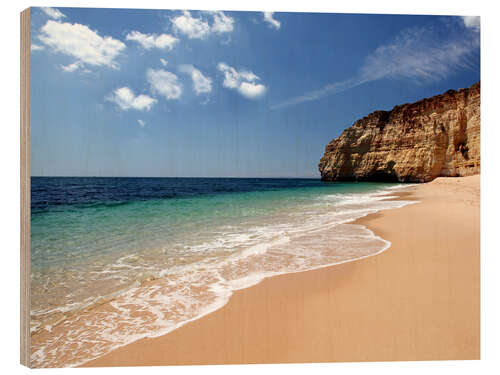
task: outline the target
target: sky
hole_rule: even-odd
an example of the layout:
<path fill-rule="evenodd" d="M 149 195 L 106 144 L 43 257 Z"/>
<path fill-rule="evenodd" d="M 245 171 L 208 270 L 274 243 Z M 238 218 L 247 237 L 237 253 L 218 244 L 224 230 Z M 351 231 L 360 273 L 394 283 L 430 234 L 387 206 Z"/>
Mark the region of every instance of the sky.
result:
<path fill-rule="evenodd" d="M 31 176 L 234 177 L 320 177 L 317 166 L 327 144 L 357 120 L 376 110 L 389 110 L 395 106 L 471 85 L 480 80 L 480 22 L 478 17 L 310 13 L 202 11 L 74 8 L 31 8 Z"/>

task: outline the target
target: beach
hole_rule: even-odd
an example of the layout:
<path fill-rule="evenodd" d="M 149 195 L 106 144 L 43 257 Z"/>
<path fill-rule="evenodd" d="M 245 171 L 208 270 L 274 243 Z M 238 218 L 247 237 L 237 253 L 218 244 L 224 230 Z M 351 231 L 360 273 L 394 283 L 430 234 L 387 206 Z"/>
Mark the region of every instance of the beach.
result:
<path fill-rule="evenodd" d="M 127 366 L 264 363 L 336 362 L 341 361 L 383 361 L 480 359 L 480 175 L 470 177 L 439 178 L 429 183 L 418 185 L 398 195 L 406 200 L 414 200 L 418 203 L 369 215 L 356 221 L 392 244 L 386 251 L 363 259 L 310 271 L 286 274 L 265 279 L 257 285 L 236 291 L 222 308 L 160 337 L 141 339 L 84 364 L 83 366 Z"/>

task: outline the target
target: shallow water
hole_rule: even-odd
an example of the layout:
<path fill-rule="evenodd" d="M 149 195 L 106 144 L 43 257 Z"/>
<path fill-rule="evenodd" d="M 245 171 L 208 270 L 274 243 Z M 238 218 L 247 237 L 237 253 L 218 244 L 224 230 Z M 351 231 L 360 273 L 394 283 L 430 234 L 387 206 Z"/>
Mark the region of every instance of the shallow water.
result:
<path fill-rule="evenodd" d="M 32 177 L 31 255 L 32 319 L 32 360 L 35 367 L 70 366 L 79 364 L 143 337 L 161 335 L 224 305 L 234 290 L 251 286 L 270 276 L 313 269 L 373 255 L 385 250 L 389 244 L 362 226 L 347 223 L 378 210 L 400 207 L 409 202 L 386 200 L 387 195 L 402 185 L 369 183 L 327 183 L 310 179 L 224 179 L 194 178 L 42 178 Z"/>

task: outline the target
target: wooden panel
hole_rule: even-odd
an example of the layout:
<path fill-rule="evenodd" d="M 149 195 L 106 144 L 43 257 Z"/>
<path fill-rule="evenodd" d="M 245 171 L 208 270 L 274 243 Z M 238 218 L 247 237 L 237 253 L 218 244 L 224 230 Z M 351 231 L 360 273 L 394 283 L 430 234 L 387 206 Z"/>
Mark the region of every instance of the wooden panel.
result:
<path fill-rule="evenodd" d="M 20 307 L 21 311 L 20 326 L 20 363 L 26 366 L 30 366 L 30 255 L 30 47 L 30 9 L 28 8 L 21 13 L 20 28 L 21 39 L 20 48 L 20 81 L 21 85 L 20 92 L 20 168 L 21 172 L 20 179 L 20 200 L 21 204 L 20 221 L 21 234 L 20 243 L 20 275 L 21 281 L 20 298 L 21 302 Z"/>

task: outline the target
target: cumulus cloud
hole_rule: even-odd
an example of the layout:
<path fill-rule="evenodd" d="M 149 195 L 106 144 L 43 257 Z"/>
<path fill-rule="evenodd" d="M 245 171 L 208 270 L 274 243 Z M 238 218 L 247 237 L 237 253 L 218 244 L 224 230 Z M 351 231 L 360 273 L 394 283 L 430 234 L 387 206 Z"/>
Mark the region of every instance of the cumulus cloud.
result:
<path fill-rule="evenodd" d="M 68 55 L 77 59 L 77 62 L 95 66 L 107 66 L 117 69 L 118 65 L 115 60 L 118 55 L 125 49 L 125 44 L 120 41 L 108 36 L 101 37 L 96 31 L 91 30 L 88 26 L 79 24 L 63 23 L 50 20 L 41 28 L 41 34 L 39 38 L 44 44 L 52 48 L 53 51 Z"/>
<path fill-rule="evenodd" d="M 212 79 L 203 75 L 201 71 L 197 69 L 192 65 L 179 65 L 179 71 L 186 74 L 190 75 L 193 83 L 193 88 L 197 95 L 203 94 L 210 93 L 212 89 Z"/>
<path fill-rule="evenodd" d="M 153 69 L 148 69 L 146 73 L 147 79 L 150 85 L 153 92 L 163 96 L 168 100 L 177 99 L 181 96 L 182 92 L 182 86 L 178 80 L 178 77 L 174 73 L 160 69 L 157 70 Z"/>
<path fill-rule="evenodd" d="M 191 39 L 202 39 L 206 37 L 210 32 L 210 28 L 209 23 L 199 18 L 192 17 L 190 11 L 184 11 L 183 14 L 176 17 L 172 19 L 173 26 L 175 30 L 185 35 Z"/>
<path fill-rule="evenodd" d="M 281 23 L 275 19 L 273 17 L 274 12 L 263 12 L 264 21 L 268 23 L 270 27 L 275 29 L 278 30 L 280 29 Z"/>
<path fill-rule="evenodd" d="M 461 17 L 465 26 L 466 27 L 471 29 L 475 31 L 479 31 L 480 29 L 480 17 L 478 16 L 465 16 Z"/>
<path fill-rule="evenodd" d="M 149 111 L 153 105 L 157 102 L 157 100 L 147 95 L 142 94 L 135 96 L 134 92 L 128 87 L 122 87 L 113 91 L 106 99 L 118 105 L 120 109 L 124 110 L 133 109 L 141 111 L 144 110 Z"/>
<path fill-rule="evenodd" d="M 49 17 L 58 20 L 67 16 L 62 13 L 62 12 L 55 8 L 47 7 L 41 7 L 43 8 L 39 8 Z"/>
<path fill-rule="evenodd" d="M 238 89 L 239 93 L 245 97 L 249 98 L 250 99 L 256 99 L 264 95 L 266 91 L 266 87 L 262 84 L 253 83 L 249 82 L 241 82 L 241 83 Z"/>
<path fill-rule="evenodd" d="M 224 63 L 218 63 L 218 70 L 224 74 L 223 86 L 229 89 L 232 89 L 237 91 L 243 96 L 249 99 L 256 99 L 265 95 L 267 88 L 266 86 L 257 82 L 261 79 L 252 72 L 247 70 L 241 70 L 239 71 L 232 67 Z"/>
<path fill-rule="evenodd" d="M 31 46 L 31 51 L 36 51 L 43 50 L 44 48 L 44 46 L 32 43 Z"/>
<path fill-rule="evenodd" d="M 150 49 L 154 48 L 171 50 L 175 45 L 178 41 L 178 39 L 171 35 L 167 34 L 144 34 L 138 31 L 132 31 L 126 35 L 126 40 L 129 40 L 137 42 L 145 49 Z"/>
<path fill-rule="evenodd" d="M 233 30 L 234 19 L 231 17 L 226 15 L 224 12 L 220 11 L 215 11 L 213 12 L 209 12 L 212 14 L 213 18 L 213 23 L 211 27 L 212 31 L 219 34 L 232 32 Z"/>
<path fill-rule="evenodd" d="M 147 124 L 143 121 L 144 120 L 139 119 L 137 120 L 140 126 L 143 127 Z"/>
<path fill-rule="evenodd" d="M 405 79 L 420 84 L 434 82 L 444 79 L 460 69 L 467 69 L 473 67 L 473 56 L 479 52 L 479 35 L 474 31 L 467 31 L 462 34 L 450 32 L 446 38 L 442 38 L 437 30 L 432 28 L 411 28 L 403 31 L 391 42 L 377 48 L 374 52 L 367 56 L 357 75 L 345 80 L 329 84 L 319 89 L 311 91 L 299 96 L 291 98 L 270 108 L 277 109 L 315 100 L 370 82 L 383 79 Z"/>
<path fill-rule="evenodd" d="M 208 11 L 204 12 L 212 17 L 212 24 L 210 25 L 207 19 L 201 17 L 193 17 L 189 11 L 183 11 L 182 14 L 171 19 L 172 24 L 175 31 L 185 35 L 191 39 L 203 39 L 214 33 L 218 34 L 229 33 L 233 31 L 234 19 L 221 11 Z"/>

